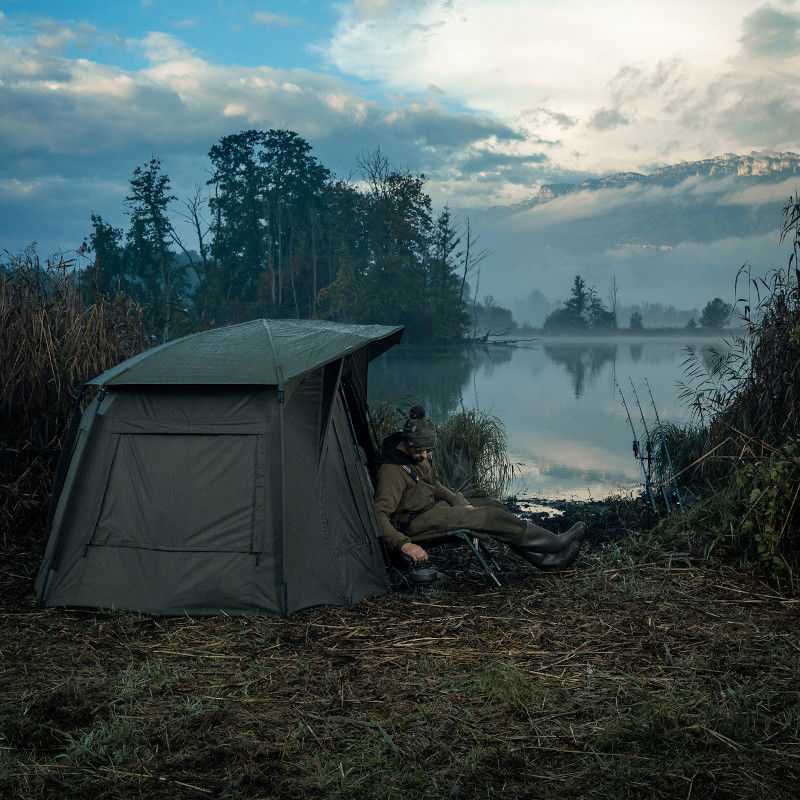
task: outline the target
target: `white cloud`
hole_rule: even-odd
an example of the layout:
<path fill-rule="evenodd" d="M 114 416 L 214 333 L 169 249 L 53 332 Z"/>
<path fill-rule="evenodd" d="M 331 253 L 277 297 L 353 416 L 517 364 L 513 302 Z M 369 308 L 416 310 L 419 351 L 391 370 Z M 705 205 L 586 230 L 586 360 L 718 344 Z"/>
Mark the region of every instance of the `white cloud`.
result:
<path fill-rule="evenodd" d="M 514 137 L 513 131 L 483 116 L 454 114 L 435 101 L 389 105 L 365 98 L 342 79 L 306 70 L 218 65 L 202 57 L 177 36 L 154 30 L 138 41 L 128 41 L 128 47 L 143 54 L 147 63 L 139 70 L 127 70 L 86 59 L 50 56 L 50 44 L 5 40 L 0 50 L 0 97 L 6 112 L 0 119 L 0 143 L 7 157 L 26 152 L 78 154 L 102 149 L 109 152 L 139 141 L 144 149 L 185 151 L 196 146 L 202 154 L 222 134 L 230 132 L 226 120 L 245 117 L 249 125 L 264 127 L 290 127 L 310 139 L 330 137 L 349 147 L 351 160 L 361 150 L 384 144 L 400 141 L 407 152 L 425 153 L 429 163 L 434 152 L 442 154 L 492 138 Z M 343 143 L 341 131 L 349 131 Z"/>
<path fill-rule="evenodd" d="M 0 179 L 0 192 L 7 197 L 14 198 L 19 198 L 32 196 L 42 189 L 42 182 L 39 180 L 28 180 L 24 181 L 16 178 L 9 178 L 7 179 Z"/>
<path fill-rule="evenodd" d="M 229 103 L 224 107 L 223 111 L 224 117 L 232 117 L 243 116 L 247 114 L 247 109 L 245 105 L 240 103 Z"/>
<path fill-rule="evenodd" d="M 353 7 L 361 18 L 370 18 L 382 16 L 389 12 L 393 7 L 404 4 L 405 0 L 354 0 Z"/>
<path fill-rule="evenodd" d="M 800 31 L 800 14 L 783 11 L 766 5 L 757 9 L 745 18 L 742 28 L 741 42 L 744 50 L 752 56 L 771 58 L 797 54 L 800 49 L 800 40 L 797 35 Z"/>
<path fill-rule="evenodd" d="M 790 195 L 797 195 L 800 190 L 800 175 L 777 183 L 768 183 L 755 185 L 723 196 L 717 201 L 719 205 L 737 205 L 750 207 L 767 204 L 783 204 Z"/>
<path fill-rule="evenodd" d="M 25 37 L 7 35 L 0 29 L 0 171 L 21 183 L 7 183 L 0 199 L 0 215 L 23 247 L 27 238 L 42 241 L 40 216 L 29 211 L 36 208 L 33 197 L 38 197 L 42 208 L 48 207 L 53 228 L 87 220 L 91 211 L 109 211 L 110 186 L 123 186 L 113 201 L 119 205 L 133 167 L 157 153 L 173 178 L 177 195 L 204 181 L 208 150 L 221 137 L 246 127 L 295 129 L 311 143 L 320 160 L 342 176 L 353 169 L 356 156 L 381 145 L 394 163 L 431 174 L 443 173 L 462 151 L 515 137 L 515 132 L 485 115 L 453 113 L 438 100 L 407 103 L 401 97 L 394 101 L 378 101 L 365 96 L 341 78 L 304 69 L 279 69 L 267 66 L 219 65 L 202 56 L 179 37 L 155 30 L 139 40 L 127 40 L 126 47 L 134 57 L 144 57 L 144 66 L 127 69 L 83 57 L 63 55 L 63 43 L 77 40 L 75 30 L 44 22 Z M 32 180 L 59 187 L 58 193 L 41 205 L 42 192 L 29 187 Z M 105 40 L 105 34 L 88 28 L 82 31 L 88 37 Z M 25 206 L 13 199 L 27 197 L 32 202 Z"/>
<path fill-rule="evenodd" d="M 544 149 L 564 168 L 609 172 L 710 156 L 724 150 L 779 149 L 800 141 L 796 87 L 799 76 L 794 12 L 768 13 L 752 0 L 677 0 L 665 6 L 662 0 L 616 0 L 587 6 L 582 0 L 563 0 L 557 4 L 543 0 L 410 0 L 375 4 L 370 14 L 362 1 L 346 6 L 326 53 L 331 62 L 346 73 L 379 82 L 388 91 L 426 91 L 431 81 L 452 100 L 526 130 L 531 149 Z M 757 62 L 747 53 L 754 48 L 771 53 L 769 61 Z M 791 32 L 780 32 L 788 20 L 794 20 Z M 781 124 L 775 129 L 771 117 L 777 110 Z"/>
<path fill-rule="evenodd" d="M 606 214 L 628 204 L 643 201 L 645 194 L 649 200 L 656 200 L 660 194 L 661 198 L 670 191 L 661 187 L 646 187 L 641 184 L 631 184 L 623 188 L 598 191 L 583 191 L 558 197 L 546 203 L 517 213 L 509 222 L 509 228 L 518 231 L 527 231 L 575 220 L 581 220 Z M 683 191 L 679 190 L 674 193 L 682 197 Z"/>
<path fill-rule="evenodd" d="M 39 50 L 58 54 L 71 44 L 82 49 L 90 49 L 100 42 L 111 43 L 121 48 L 123 43 L 118 35 L 100 32 L 96 27 L 88 22 L 83 21 L 74 26 L 64 25 L 56 21 L 44 18 L 36 20 L 32 25 L 37 32 L 34 38 L 34 43 Z"/>

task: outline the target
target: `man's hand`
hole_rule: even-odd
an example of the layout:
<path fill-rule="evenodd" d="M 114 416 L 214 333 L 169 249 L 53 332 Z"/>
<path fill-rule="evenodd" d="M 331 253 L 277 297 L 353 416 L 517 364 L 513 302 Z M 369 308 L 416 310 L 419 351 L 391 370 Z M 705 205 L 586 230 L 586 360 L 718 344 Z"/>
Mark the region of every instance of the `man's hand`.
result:
<path fill-rule="evenodd" d="M 469 504 L 463 507 L 470 509 L 474 509 L 475 507 L 473 505 Z"/>
<path fill-rule="evenodd" d="M 401 552 L 412 559 L 416 563 L 424 562 L 429 558 L 425 550 L 419 546 L 411 542 L 405 542 L 401 548 Z"/>

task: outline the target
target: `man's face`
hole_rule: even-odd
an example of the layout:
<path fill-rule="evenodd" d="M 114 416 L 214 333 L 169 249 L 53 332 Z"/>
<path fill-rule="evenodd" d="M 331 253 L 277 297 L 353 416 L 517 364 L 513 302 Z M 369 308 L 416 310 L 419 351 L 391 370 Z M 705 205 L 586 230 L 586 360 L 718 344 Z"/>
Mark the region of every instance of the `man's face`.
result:
<path fill-rule="evenodd" d="M 421 463 L 428 457 L 429 451 L 428 449 L 418 449 L 408 446 L 409 455 L 413 463 L 417 464 Z"/>

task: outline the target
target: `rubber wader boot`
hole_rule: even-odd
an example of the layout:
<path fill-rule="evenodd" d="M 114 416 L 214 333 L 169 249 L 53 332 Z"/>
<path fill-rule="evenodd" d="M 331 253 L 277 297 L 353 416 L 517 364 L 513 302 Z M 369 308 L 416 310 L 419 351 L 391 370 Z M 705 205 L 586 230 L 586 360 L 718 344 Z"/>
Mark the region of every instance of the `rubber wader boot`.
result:
<path fill-rule="evenodd" d="M 559 534 L 553 533 L 531 522 L 527 522 L 518 547 L 531 550 L 540 553 L 548 553 L 552 554 L 564 552 L 573 542 L 581 542 L 585 535 L 586 525 L 582 522 L 577 523 L 564 533 Z"/>
<path fill-rule="evenodd" d="M 543 571 L 557 571 L 565 569 L 570 566 L 576 559 L 580 550 L 581 542 L 577 541 L 573 541 L 566 549 L 560 553 L 538 553 L 532 550 L 514 549 L 517 554 L 529 563 Z"/>

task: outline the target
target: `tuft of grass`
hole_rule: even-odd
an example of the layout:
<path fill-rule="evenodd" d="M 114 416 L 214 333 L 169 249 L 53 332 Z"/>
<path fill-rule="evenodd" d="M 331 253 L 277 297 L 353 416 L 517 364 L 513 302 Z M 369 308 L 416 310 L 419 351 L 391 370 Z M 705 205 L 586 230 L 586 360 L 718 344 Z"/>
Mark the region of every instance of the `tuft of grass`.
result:
<path fill-rule="evenodd" d="M 403 405 L 392 399 L 385 399 L 369 405 L 370 415 L 375 435 L 379 446 L 385 438 L 403 427 L 406 418 Z"/>
<path fill-rule="evenodd" d="M 436 454 L 437 471 L 443 483 L 470 496 L 501 497 L 515 475 L 515 465 L 510 461 L 507 451 L 507 437 L 503 423 L 498 417 L 477 409 L 470 409 L 455 413 L 448 417 L 439 429 Z"/>

